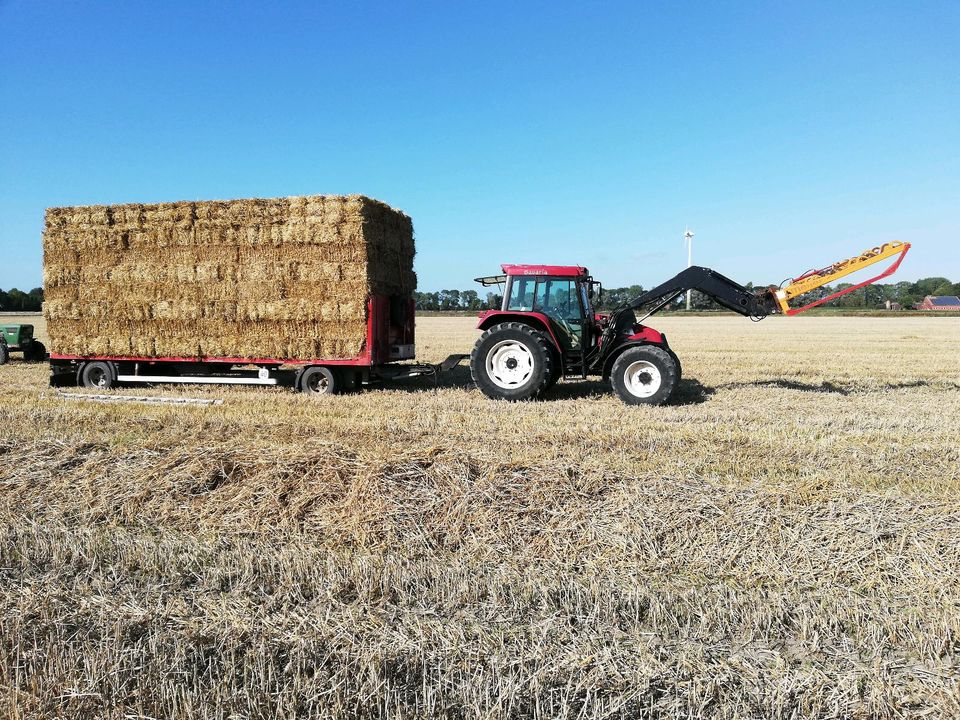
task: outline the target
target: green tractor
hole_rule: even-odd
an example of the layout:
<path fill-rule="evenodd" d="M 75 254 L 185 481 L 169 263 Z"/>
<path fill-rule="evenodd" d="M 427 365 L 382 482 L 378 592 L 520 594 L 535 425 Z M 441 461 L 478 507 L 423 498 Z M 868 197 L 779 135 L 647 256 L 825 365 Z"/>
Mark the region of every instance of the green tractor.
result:
<path fill-rule="evenodd" d="M 0 365 L 8 363 L 10 352 L 22 352 L 24 360 L 31 362 L 39 362 L 46 359 L 47 353 L 45 346 L 39 341 L 34 338 L 34 326 L 29 324 L 12 324 L 8 325 L 0 325 Z"/>

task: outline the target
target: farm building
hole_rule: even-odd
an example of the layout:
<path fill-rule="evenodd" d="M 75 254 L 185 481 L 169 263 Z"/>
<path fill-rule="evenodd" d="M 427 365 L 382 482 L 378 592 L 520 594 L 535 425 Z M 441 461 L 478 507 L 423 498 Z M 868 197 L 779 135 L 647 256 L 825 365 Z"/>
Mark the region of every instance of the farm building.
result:
<path fill-rule="evenodd" d="M 948 311 L 960 311 L 960 297 L 956 296 L 926 296 L 922 302 L 915 305 L 915 308 L 921 310 Z"/>

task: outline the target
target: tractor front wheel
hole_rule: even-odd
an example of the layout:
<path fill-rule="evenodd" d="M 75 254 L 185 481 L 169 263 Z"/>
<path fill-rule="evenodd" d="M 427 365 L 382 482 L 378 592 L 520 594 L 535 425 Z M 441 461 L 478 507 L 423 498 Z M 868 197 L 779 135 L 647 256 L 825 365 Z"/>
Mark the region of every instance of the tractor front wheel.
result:
<path fill-rule="evenodd" d="M 485 331 L 478 340 L 471 354 L 470 365 L 473 382 L 489 398 L 519 401 L 535 398 L 546 390 L 554 373 L 554 359 L 553 352 L 544 334 L 526 324 L 515 322 L 506 322 L 494 326 Z"/>
<path fill-rule="evenodd" d="M 611 373 L 611 382 L 614 390 L 620 399 L 627 404 L 638 404 L 661 405 L 669 399 L 678 385 L 679 371 L 678 366 L 669 352 L 657 346 L 646 345 L 627 348 L 615 361 Z"/>
<path fill-rule="evenodd" d="M 673 350 L 669 348 L 666 348 L 667 351 L 676 364 L 677 372 L 677 380 L 678 386 L 683 376 L 682 365 L 679 358 Z"/>

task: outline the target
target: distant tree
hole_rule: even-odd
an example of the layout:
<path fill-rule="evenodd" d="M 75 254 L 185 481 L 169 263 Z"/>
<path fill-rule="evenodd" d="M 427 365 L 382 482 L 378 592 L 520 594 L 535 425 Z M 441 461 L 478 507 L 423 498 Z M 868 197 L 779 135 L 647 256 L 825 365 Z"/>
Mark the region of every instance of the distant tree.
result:
<path fill-rule="evenodd" d="M 883 285 L 867 285 L 862 290 L 864 307 L 871 308 L 882 308 L 887 298 Z"/>
<path fill-rule="evenodd" d="M 446 311 L 460 309 L 460 291 L 455 289 L 446 289 L 440 291 L 439 298 L 439 308 Z"/>
<path fill-rule="evenodd" d="M 912 293 L 920 299 L 926 296 L 935 294 L 935 290 L 945 285 L 949 285 L 950 281 L 946 278 L 942 277 L 932 277 L 928 278 L 923 278 L 917 281 L 911 289 Z"/>
<path fill-rule="evenodd" d="M 44 297 L 42 288 L 38 287 L 30 290 L 28 294 L 30 301 L 30 306 L 33 311 L 41 311 Z"/>
<path fill-rule="evenodd" d="M 13 288 L 8 291 L 8 297 L 9 309 L 15 311 L 24 311 L 29 303 L 29 296 L 25 293 L 16 288 Z"/>
<path fill-rule="evenodd" d="M 644 290 L 641 285 L 632 285 L 632 286 L 616 288 L 604 288 L 602 298 L 598 301 L 595 297 L 594 302 L 598 309 L 610 310 L 642 294 Z"/>
<path fill-rule="evenodd" d="M 502 307 L 503 297 L 501 293 L 488 292 L 486 296 L 486 309 L 499 309 Z"/>
<path fill-rule="evenodd" d="M 460 293 L 460 296 L 462 305 L 465 309 L 472 310 L 479 310 L 481 306 L 481 302 L 479 299 L 477 291 L 473 290 L 465 290 Z"/>

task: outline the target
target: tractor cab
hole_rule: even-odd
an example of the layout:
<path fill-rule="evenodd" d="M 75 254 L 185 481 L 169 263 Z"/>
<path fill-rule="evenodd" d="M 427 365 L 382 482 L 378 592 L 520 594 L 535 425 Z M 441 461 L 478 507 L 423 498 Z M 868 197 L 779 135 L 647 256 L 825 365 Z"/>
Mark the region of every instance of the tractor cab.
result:
<path fill-rule="evenodd" d="M 593 309 L 594 298 L 598 297 L 599 283 L 594 281 L 584 266 L 528 265 L 506 264 L 501 266 L 504 274 L 475 279 L 485 286 L 498 285 L 502 288 L 503 300 L 500 310 L 490 310 L 483 314 L 479 325 L 481 329 L 509 320 L 513 316 L 517 321 L 531 325 L 545 333 L 559 352 L 558 363 L 567 375 L 571 371 L 583 374 L 585 357 L 595 345 L 599 337 L 598 318 Z"/>

